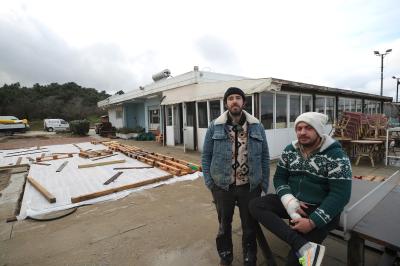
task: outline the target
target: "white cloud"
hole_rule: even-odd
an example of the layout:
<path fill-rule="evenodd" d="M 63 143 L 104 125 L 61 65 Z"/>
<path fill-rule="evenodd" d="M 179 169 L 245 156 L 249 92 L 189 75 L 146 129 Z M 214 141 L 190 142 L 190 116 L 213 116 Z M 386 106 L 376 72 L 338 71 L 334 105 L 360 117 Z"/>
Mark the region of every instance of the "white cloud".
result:
<path fill-rule="evenodd" d="M 122 1 L 52 1 L 48 0 L 26 1 L 9 1 L 2 3 L 0 14 L 0 84 L 6 82 L 19 82 L 23 84 L 74 81 L 84 86 L 113 91 L 121 89 L 126 91 L 151 82 L 151 75 L 167 67 L 176 75 L 192 70 L 194 65 L 214 71 L 251 77 L 273 77 L 342 88 L 346 88 L 380 94 L 380 59 L 372 54 L 374 50 L 394 49 L 385 59 L 384 95 L 394 96 L 395 82 L 390 76 L 400 75 L 400 32 L 397 26 L 400 9 L 395 0 L 355 1 L 270 1 L 258 0 L 248 1 L 228 0 L 214 1 L 209 0 L 199 1 Z"/>

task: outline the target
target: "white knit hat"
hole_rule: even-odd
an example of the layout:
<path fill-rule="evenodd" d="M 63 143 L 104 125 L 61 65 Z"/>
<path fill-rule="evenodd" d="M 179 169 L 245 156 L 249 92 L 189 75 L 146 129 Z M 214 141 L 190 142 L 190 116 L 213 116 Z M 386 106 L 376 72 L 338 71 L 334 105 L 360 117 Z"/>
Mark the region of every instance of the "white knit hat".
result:
<path fill-rule="evenodd" d="M 328 116 L 324 114 L 316 112 L 306 112 L 297 117 L 295 121 L 295 128 L 299 122 L 304 122 L 308 124 L 314 128 L 321 138 L 324 133 L 324 127 L 326 124 L 328 120 Z"/>

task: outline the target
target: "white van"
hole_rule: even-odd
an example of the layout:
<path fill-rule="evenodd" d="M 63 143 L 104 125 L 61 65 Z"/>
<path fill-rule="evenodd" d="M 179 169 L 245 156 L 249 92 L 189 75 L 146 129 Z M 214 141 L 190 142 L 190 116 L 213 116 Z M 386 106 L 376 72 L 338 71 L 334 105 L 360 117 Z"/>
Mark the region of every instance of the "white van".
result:
<path fill-rule="evenodd" d="M 51 132 L 54 131 L 65 131 L 69 130 L 69 123 L 62 119 L 44 119 L 44 130 Z"/>

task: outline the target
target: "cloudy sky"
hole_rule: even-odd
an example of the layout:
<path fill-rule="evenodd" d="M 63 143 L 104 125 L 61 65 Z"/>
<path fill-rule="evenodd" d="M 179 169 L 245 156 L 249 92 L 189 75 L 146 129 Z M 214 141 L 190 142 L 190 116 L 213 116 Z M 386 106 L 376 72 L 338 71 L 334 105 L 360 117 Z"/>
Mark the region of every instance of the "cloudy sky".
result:
<path fill-rule="evenodd" d="M 271 77 L 380 94 L 380 57 L 374 56 L 373 50 L 383 52 L 390 48 L 394 50 L 384 58 L 384 95 L 395 96 L 396 83 L 392 76 L 400 76 L 400 6 L 396 0 L 379 0 L 291 1 L 287 0 L 275 1 L 262 0 L 258 1 L 213 0 L 187 1 L 170 0 L 122 1 L 57 0 L 41 1 L 0 0 L 0 84 L 19 82 L 23 85 L 74 82 L 86 87 L 91 87 L 111 93 L 120 90 L 128 91 L 150 83 L 152 74 L 167 68 L 175 75 L 191 71 L 196 64 L 202 70 L 246 76 L 252 78 Z"/>

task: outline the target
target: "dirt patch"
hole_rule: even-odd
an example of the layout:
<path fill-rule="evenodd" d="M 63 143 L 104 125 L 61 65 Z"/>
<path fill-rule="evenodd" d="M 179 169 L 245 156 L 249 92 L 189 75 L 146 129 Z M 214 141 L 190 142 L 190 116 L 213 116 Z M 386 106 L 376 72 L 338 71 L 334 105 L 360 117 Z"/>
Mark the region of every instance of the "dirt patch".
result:
<path fill-rule="evenodd" d="M 0 140 L 0 149 L 8 149 L 27 148 L 31 147 L 52 145 L 76 143 L 87 142 L 94 140 L 94 138 L 89 136 L 80 137 L 76 136 L 56 134 L 52 135 L 26 136 L 21 135 L 4 137 Z"/>
<path fill-rule="evenodd" d="M 0 171 L 0 191 L 1 191 L 7 187 L 9 183 L 10 179 L 11 176 L 9 171 Z M 2 195 L 2 193 L 0 193 L 0 198 Z"/>

